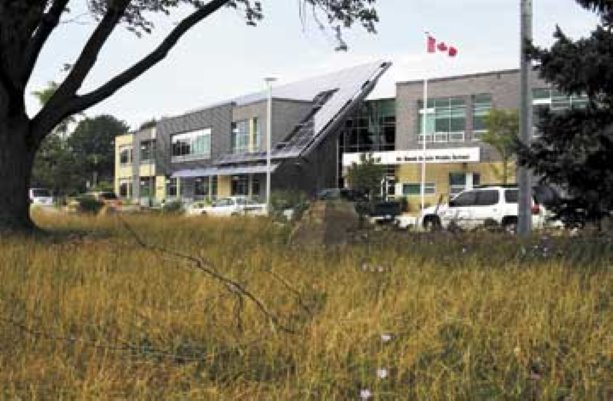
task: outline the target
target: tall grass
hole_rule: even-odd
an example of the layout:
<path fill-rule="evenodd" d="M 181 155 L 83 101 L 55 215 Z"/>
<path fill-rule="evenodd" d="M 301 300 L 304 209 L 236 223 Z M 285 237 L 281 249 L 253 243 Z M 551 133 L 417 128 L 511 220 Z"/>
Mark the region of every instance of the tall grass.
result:
<path fill-rule="evenodd" d="M 282 323 L 296 331 L 292 334 L 283 331 L 246 299 L 194 267 L 190 261 L 142 248 L 117 217 L 98 218 L 39 216 L 39 223 L 55 233 L 49 237 L 0 239 L 0 399 L 351 400 L 370 393 L 377 400 L 612 400 L 613 354 L 613 273 L 610 268 L 613 252 L 608 242 L 540 238 L 522 245 L 504 236 L 426 236 L 369 233 L 362 243 L 339 249 L 299 249 L 286 245 L 290 229 L 262 220 L 222 220 L 174 217 L 132 216 L 125 220 L 146 243 L 198 257 L 257 296 Z"/>

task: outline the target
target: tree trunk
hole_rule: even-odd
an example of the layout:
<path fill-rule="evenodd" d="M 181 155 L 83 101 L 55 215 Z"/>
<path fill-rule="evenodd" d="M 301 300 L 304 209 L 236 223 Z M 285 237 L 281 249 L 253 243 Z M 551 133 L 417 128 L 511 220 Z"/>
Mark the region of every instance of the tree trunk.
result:
<path fill-rule="evenodd" d="M 31 172 L 35 151 L 35 147 L 27 141 L 30 127 L 26 118 L 10 119 L 0 122 L 0 232 L 16 232 L 32 231 L 35 227 L 30 217 L 29 208 L 29 197 L 28 192 Z"/>

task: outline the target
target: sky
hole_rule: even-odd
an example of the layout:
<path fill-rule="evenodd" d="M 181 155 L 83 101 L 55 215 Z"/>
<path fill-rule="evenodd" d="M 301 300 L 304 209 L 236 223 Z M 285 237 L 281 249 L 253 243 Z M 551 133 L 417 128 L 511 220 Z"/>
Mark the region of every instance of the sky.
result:
<path fill-rule="evenodd" d="M 302 23 L 298 10 L 298 0 L 263 0 L 265 18 L 255 27 L 247 26 L 239 13 L 229 8 L 220 10 L 189 31 L 163 61 L 105 101 L 87 110 L 84 114 L 91 117 L 101 114 L 110 114 L 126 122 L 134 129 L 147 120 L 181 114 L 211 104 L 265 89 L 264 77 L 275 76 L 279 83 L 287 83 L 364 63 L 380 60 L 392 61 L 393 65 L 373 92 L 371 98 L 394 97 L 395 82 L 519 67 L 519 0 L 376 0 L 379 17 L 376 34 L 368 33 L 358 25 L 343 34 L 349 48 L 346 52 L 334 51 L 337 44 L 332 33 L 320 30 L 312 18 Z M 139 37 L 119 26 L 105 46 L 95 67 L 79 92 L 84 93 L 97 87 L 151 51 L 186 13 L 188 9 L 180 9 L 170 16 L 152 15 L 156 27 L 153 33 Z M 28 93 L 45 87 L 49 81 L 63 79 L 62 66 L 75 60 L 96 23 L 85 12 L 85 0 L 71 0 L 71 13 L 53 34 L 42 53 L 28 88 Z M 598 21 L 593 14 L 580 8 L 573 0 L 534 0 L 534 40 L 537 45 L 548 46 L 553 42 L 552 34 L 558 24 L 569 37 L 577 38 L 588 35 Z M 425 31 L 459 49 L 458 57 L 451 59 L 440 54 L 428 55 L 425 51 Z M 28 96 L 26 100 L 30 114 L 34 114 L 39 107 L 34 96 Z"/>

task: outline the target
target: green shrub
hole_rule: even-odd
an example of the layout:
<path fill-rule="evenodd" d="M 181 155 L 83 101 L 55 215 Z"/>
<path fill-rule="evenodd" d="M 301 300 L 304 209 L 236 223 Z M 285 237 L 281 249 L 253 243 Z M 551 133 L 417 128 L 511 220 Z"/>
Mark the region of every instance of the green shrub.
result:
<path fill-rule="evenodd" d="M 163 213 L 174 214 L 179 214 L 183 212 L 184 208 L 182 202 L 178 200 L 174 200 L 164 204 L 162 207 L 162 211 Z"/>
<path fill-rule="evenodd" d="M 85 213 L 97 214 L 101 210 L 104 205 L 104 203 L 95 199 L 94 197 L 90 196 L 80 196 L 75 199 L 78 203 L 78 211 Z"/>
<path fill-rule="evenodd" d="M 293 211 L 292 220 L 296 221 L 300 219 L 309 206 L 309 201 L 307 196 L 304 192 L 298 191 L 291 191 L 276 191 L 271 194 L 270 204 L 271 206 L 271 215 L 274 220 L 285 220 L 286 218 L 283 213 L 285 210 L 292 209 Z"/>

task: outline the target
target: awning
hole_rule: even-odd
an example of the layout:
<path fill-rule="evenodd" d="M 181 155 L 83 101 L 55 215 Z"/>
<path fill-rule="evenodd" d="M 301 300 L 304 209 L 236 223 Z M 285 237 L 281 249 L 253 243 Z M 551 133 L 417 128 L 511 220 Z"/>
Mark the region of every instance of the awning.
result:
<path fill-rule="evenodd" d="M 236 175 L 253 174 L 266 173 L 267 169 L 266 165 L 259 164 L 257 165 L 246 165 L 230 166 L 212 167 L 193 169 L 178 170 L 171 175 L 172 178 L 190 178 L 199 177 Z M 271 164 L 271 173 L 275 171 L 279 165 L 278 163 L 276 164 Z"/>

